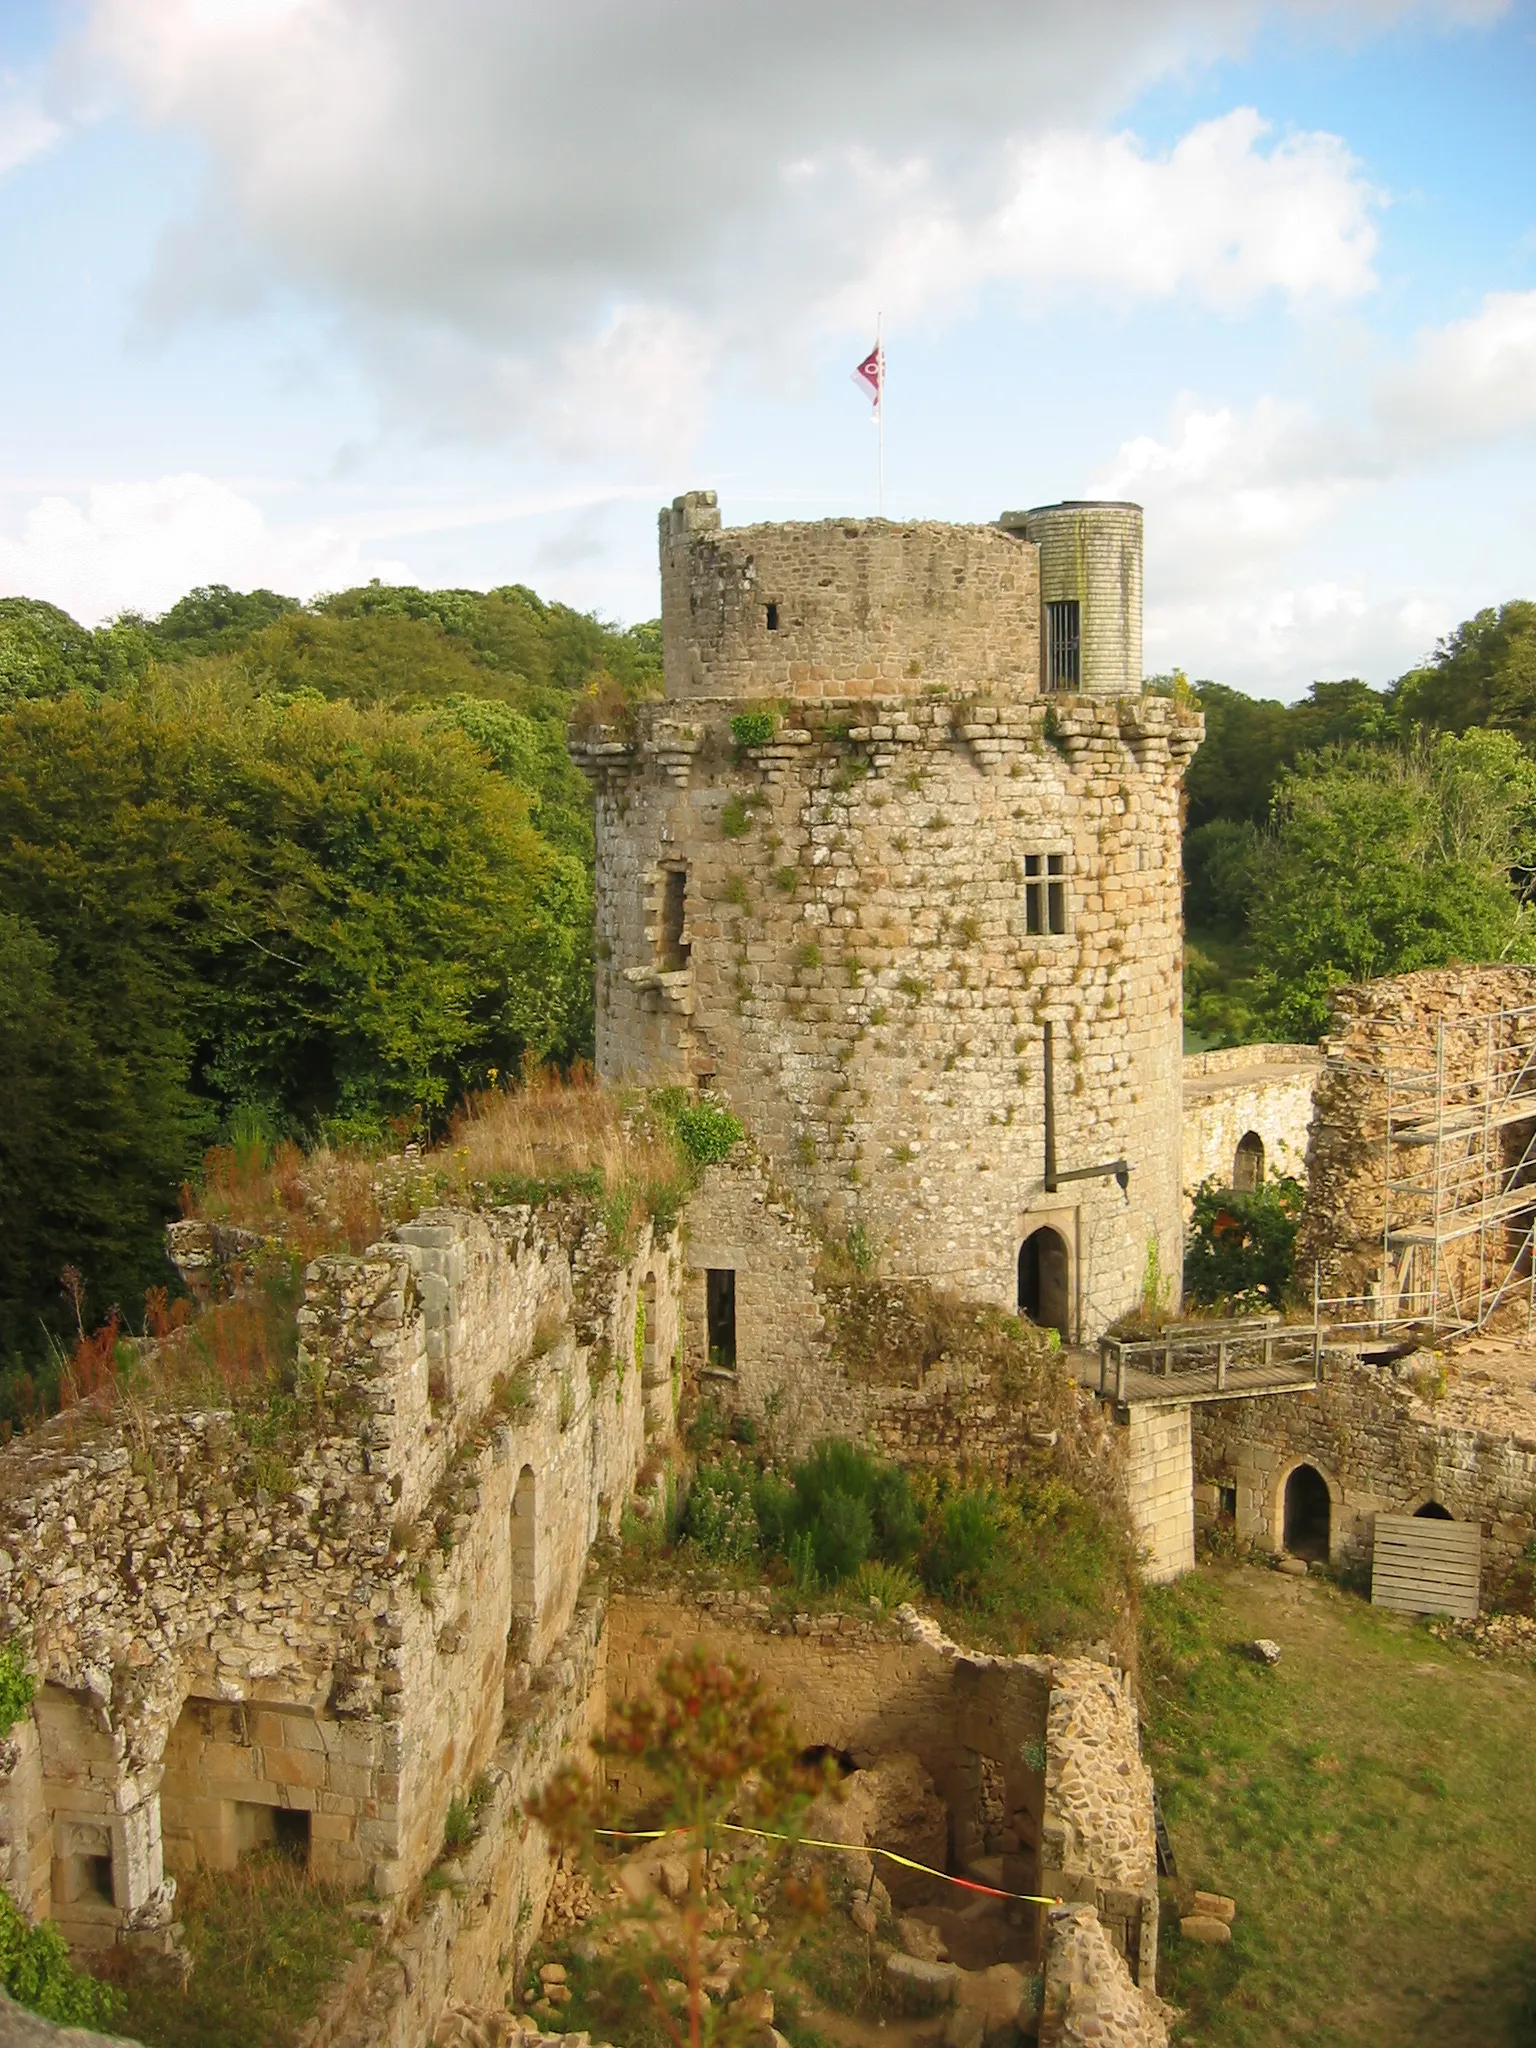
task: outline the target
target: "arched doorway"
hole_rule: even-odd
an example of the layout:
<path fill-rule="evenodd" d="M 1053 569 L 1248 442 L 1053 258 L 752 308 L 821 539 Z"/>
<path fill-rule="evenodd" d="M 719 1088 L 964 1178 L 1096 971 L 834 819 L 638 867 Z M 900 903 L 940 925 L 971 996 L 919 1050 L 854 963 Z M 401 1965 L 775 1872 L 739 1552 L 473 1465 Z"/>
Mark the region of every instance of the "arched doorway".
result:
<path fill-rule="evenodd" d="M 1070 1266 L 1066 1242 L 1059 1232 L 1049 1226 L 1041 1226 L 1025 1238 L 1018 1255 L 1018 1311 L 1041 1327 L 1054 1328 L 1063 1339 L 1068 1337 L 1070 1309 Z"/>
<path fill-rule="evenodd" d="M 1326 1561 L 1330 1555 L 1331 1501 L 1327 1482 L 1315 1467 L 1302 1463 L 1292 1471 L 1285 1484 L 1283 1512 L 1283 1548 L 1290 1554 L 1307 1560 Z"/>
<path fill-rule="evenodd" d="M 1414 1511 L 1415 1518 L 1449 1521 L 1454 1519 L 1447 1508 L 1434 1499 L 1430 1499 Z"/>
<path fill-rule="evenodd" d="M 511 1604 L 513 1621 L 533 1625 L 537 1618 L 536 1553 L 536 1478 L 531 1466 L 525 1464 L 519 1475 L 511 1511 Z"/>
<path fill-rule="evenodd" d="M 1235 1192 L 1253 1192 L 1263 1185 L 1265 1171 L 1265 1149 L 1260 1134 L 1250 1130 L 1239 1140 L 1234 1157 L 1232 1185 Z"/>

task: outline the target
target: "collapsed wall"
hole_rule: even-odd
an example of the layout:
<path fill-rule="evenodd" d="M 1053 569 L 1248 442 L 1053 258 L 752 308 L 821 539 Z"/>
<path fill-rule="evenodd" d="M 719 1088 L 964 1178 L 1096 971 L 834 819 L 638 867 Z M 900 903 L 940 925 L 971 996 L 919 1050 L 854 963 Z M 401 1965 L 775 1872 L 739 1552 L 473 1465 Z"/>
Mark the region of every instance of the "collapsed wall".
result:
<path fill-rule="evenodd" d="M 1155 1985 L 1158 1903 L 1151 1777 L 1141 1757 L 1137 1709 L 1129 1677 L 1111 1665 L 1088 1657 L 994 1656 L 963 1650 L 909 1608 L 892 1617 L 826 1614 L 785 1622 L 751 1594 L 713 1596 L 706 1607 L 669 1595 L 622 1594 L 612 1602 L 608 1673 L 610 1703 L 645 1692 L 666 1657 L 701 1641 L 714 1655 L 735 1655 L 792 1705 L 798 1738 L 870 1766 L 883 1757 L 908 1756 L 918 1760 L 947 1810 L 948 1870 L 973 1871 L 1010 1892 L 1061 1898 L 1090 1906 L 1135 1983 L 1151 1992 Z M 614 1765 L 620 1792 L 642 1789 Z M 874 1844 L 911 1853 L 904 1840 Z"/>
<path fill-rule="evenodd" d="M 155 1413 L 125 1399 L 107 1414 L 76 1408 L 0 1452 L 0 1594 L 9 1631 L 26 1631 L 40 1684 L 0 1759 L 0 1880 L 29 1917 L 53 1917 L 75 1947 L 168 1943 L 178 1871 L 227 1867 L 262 1843 L 283 1847 L 315 1875 L 374 1892 L 391 1927 L 441 1850 L 448 1802 L 490 1768 L 485 1790 L 510 1815 L 601 1707 L 600 1615 L 576 1615 L 583 1566 L 598 1530 L 614 1531 L 654 1434 L 671 1434 L 677 1310 L 676 1238 L 612 1247 L 602 1224 L 573 1204 L 542 1211 L 426 1212 L 360 1256 L 322 1256 L 306 1272 L 298 1378 L 314 1406 L 282 1469 L 244 1434 L 238 1410 Z M 478 1946 L 494 1957 L 537 1925 L 550 1875 L 543 1842 L 524 1825 L 510 1830 Z M 217 1248 L 185 1241 L 206 1226 L 183 1226 L 180 1250 L 206 1264 Z"/>

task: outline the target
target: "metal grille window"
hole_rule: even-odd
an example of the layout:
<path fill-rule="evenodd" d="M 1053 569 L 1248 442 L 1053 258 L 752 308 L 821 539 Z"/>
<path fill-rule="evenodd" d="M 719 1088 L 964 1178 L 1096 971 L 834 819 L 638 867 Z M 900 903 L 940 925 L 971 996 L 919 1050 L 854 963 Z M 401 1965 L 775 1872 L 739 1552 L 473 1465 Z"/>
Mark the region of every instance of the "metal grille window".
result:
<path fill-rule="evenodd" d="M 1067 930 L 1065 854 L 1025 855 L 1025 886 L 1026 930 L 1029 935 L 1065 935 Z"/>
<path fill-rule="evenodd" d="M 1048 601 L 1046 608 L 1046 656 L 1047 688 L 1053 691 L 1075 691 L 1081 689 L 1081 609 L 1079 600 Z"/>

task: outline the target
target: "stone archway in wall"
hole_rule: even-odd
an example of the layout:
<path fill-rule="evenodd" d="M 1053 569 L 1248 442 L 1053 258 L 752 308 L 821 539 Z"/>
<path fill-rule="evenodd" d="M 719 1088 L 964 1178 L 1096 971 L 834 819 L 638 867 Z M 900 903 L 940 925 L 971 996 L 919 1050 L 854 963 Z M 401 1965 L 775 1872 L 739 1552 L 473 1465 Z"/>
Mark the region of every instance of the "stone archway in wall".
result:
<path fill-rule="evenodd" d="M 1019 1312 L 1041 1327 L 1055 1329 L 1065 1342 L 1071 1335 L 1071 1258 L 1066 1238 L 1052 1225 L 1041 1225 L 1030 1231 L 1020 1246 L 1017 1261 L 1017 1303 Z"/>
<path fill-rule="evenodd" d="M 1335 1487 L 1315 1465 L 1302 1461 L 1293 1466 L 1281 1480 L 1278 1518 L 1282 1549 L 1288 1554 L 1309 1561 L 1326 1562 L 1331 1556 Z"/>
<path fill-rule="evenodd" d="M 1256 1131 L 1249 1130 L 1239 1139 L 1234 1156 L 1232 1186 L 1235 1192 L 1252 1192 L 1263 1186 L 1266 1161 L 1263 1139 Z"/>

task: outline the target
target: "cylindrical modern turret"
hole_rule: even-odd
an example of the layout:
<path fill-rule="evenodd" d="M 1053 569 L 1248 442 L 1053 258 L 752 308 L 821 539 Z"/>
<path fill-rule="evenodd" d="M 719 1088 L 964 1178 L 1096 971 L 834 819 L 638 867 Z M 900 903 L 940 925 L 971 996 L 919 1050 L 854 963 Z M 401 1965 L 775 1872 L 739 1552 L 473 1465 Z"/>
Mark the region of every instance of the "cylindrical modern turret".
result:
<path fill-rule="evenodd" d="M 1142 682 L 1143 508 L 1130 502 L 1068 501 L 1001 516 L 1000 526 L 1025 533 L 1039 548 L 1043 635 L 1042 686 L 1045 691 L 1111 697 L 1140 694 Z"/>

